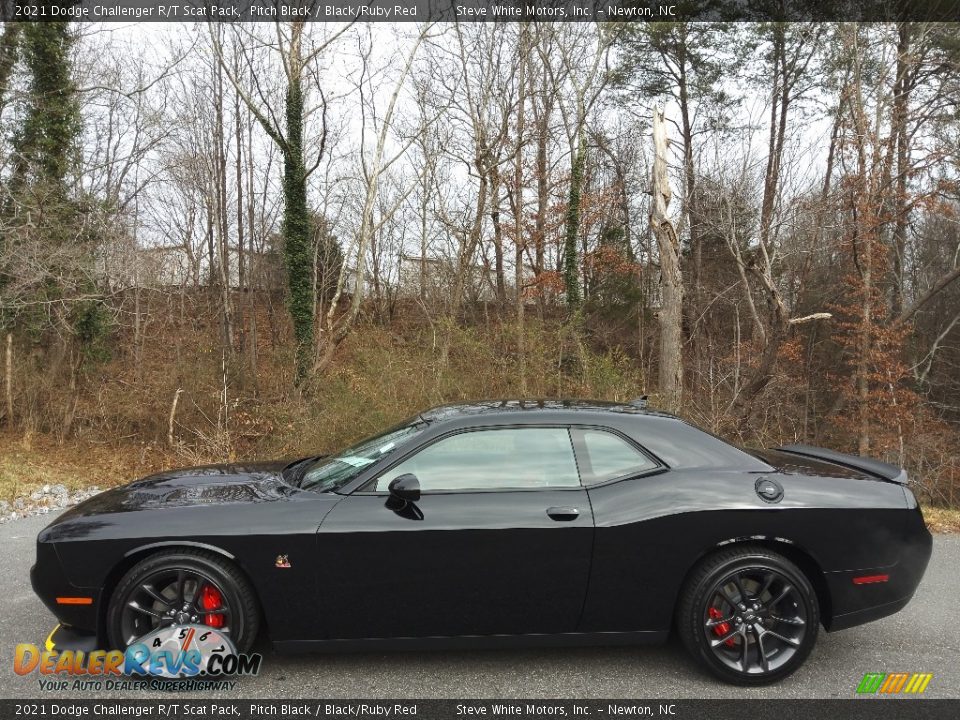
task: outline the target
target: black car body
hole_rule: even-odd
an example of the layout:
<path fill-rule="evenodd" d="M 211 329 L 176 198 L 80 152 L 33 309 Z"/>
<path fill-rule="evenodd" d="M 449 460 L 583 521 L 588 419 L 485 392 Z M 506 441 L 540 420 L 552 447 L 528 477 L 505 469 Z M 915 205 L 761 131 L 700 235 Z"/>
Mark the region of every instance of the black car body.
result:
<path fill-rule="evenodd" d="M 255 594 L 269 638 L 278 649 L 353 648 L 392 645 L 638 643 L 661 641 L 668 635 L 693 571 L 715 555 L 749 547 L 755 555 L 774 554 L 809 580 L 821 624 L 830 632 L 881 618 L 902 609 L 913 596 L 929 560 L 932 541 L 903 471 L 885 463 L 805 446 L 747 453 L 675 417 L 634 405 L 571 401 L 497 401 L 445 406 L 422 414 L 383 435 L 373 457 L 346 454 L 291 463 L 258 463 L 200 467 L 161 473 L 103 493 L 66 512 L 39 534 L 33 589 L 74 637 L 87 632 L 102 646 L 118 639 L 108 629 L 108 608 L 121 580 L 152 554 L 191 548 L 239 571 Z M 410 467 L 420 469 L 422 488 L 391 493 L 386 482 Z M 311 476 L 338 476 L 326 487 Z M 754 574 L 753 595 L 759 597 L 761 580 Z M 752 595 L 741 589 L 732 606 Z"/>

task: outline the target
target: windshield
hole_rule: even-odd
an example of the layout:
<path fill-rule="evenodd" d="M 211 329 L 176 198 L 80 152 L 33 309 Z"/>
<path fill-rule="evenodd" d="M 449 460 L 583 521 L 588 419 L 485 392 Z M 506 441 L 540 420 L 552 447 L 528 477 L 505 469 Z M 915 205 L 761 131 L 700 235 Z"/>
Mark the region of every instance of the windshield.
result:
<path fill-rule="evenodd" d="M 338 454 L 317 459 L 304 474 L 299 487 L 320 492 L 335 491 L 356 477 L 368 466 L 387 456 L 400 446 L 419 433 L 426 427 L 426 423 L 419 420 L 402 424 L 374 437 L 368 438 Z"/>

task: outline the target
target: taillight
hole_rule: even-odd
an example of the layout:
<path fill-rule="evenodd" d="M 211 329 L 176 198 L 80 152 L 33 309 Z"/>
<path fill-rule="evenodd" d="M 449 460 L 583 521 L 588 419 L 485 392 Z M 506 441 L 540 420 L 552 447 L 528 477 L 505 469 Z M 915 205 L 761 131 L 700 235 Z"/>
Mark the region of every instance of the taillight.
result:
<path fill-rule="evenodd" d="M 853 584 L 858 585 L 881 583 L 889 582 L 889 574 L 881 574 L 879 575 L 862 576 L 854 577 L 852 580 Z"/>

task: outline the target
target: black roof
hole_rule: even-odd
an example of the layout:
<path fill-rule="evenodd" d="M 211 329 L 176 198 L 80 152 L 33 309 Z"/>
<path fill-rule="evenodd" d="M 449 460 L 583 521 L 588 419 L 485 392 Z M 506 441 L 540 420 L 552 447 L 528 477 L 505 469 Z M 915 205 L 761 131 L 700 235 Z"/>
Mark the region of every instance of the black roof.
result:
<path fill-rule="evenodd" d="M 566 399 L 499 399 L 445 404 L 423 412 L 419 415 L 425 422 L 446 421 L 466 417 L 507 415 L 517 413 L 568 413 L 572 412 L 593 413 L 610 413 L 652 416 L 671 418 L 675 416 L 647 408 L 645 402 L 638 401 L 621 403 L 605 401 Z"/>

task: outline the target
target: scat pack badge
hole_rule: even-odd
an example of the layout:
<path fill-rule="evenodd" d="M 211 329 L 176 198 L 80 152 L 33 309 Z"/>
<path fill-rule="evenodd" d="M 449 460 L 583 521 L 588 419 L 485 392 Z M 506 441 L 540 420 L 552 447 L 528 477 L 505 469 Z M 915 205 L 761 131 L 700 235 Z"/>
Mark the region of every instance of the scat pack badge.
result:
<path fill-rule="evenodd" d="M 289 561 L 288 555 L 283 554 L 277 556 L 275 563 L 275 568 L 281 568 L 288 569 L 292 567 Z"/>

